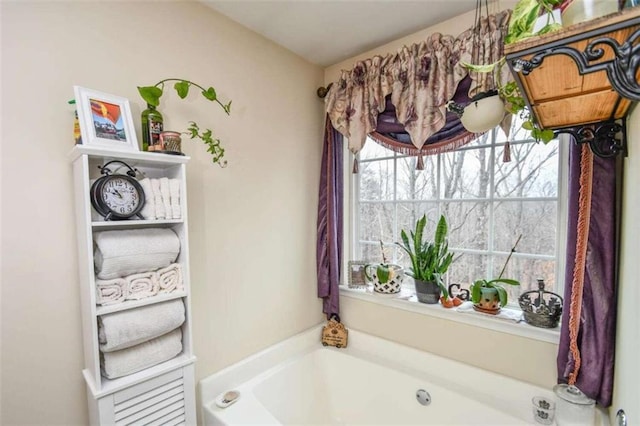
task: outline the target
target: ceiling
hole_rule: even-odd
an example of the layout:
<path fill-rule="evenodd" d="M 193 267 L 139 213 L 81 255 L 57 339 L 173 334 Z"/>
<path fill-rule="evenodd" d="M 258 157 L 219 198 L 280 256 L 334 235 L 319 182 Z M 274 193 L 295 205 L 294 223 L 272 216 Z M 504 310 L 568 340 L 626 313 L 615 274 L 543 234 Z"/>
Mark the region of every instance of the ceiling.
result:
<path fill-rule="evenodd" d="M 476 5 L 476 0 L 278 0 L 200 0 L 205 4 L 222 14 L 301 56 L 312 63 L 326 67 L 386 43 L 415 32 L 474 9 Z"/>

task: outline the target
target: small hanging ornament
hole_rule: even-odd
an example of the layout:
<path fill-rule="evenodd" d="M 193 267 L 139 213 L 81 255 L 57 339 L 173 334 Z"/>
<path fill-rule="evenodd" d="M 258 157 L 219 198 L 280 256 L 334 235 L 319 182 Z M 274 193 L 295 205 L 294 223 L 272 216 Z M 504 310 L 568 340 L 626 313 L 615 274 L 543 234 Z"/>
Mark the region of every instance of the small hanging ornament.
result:
<path fill-rule="evenodd" d="M 348 331 L 340 321 L 339 315 L 333 313 L 324 328 L 323 326 L 321 340 L 323 346 L 333 346 L 337 348 L 346 348 L 348 340 Z"/>
<path fill-rule="evenodd" d="M 422 155 L 418 155 L 418 162 L 417 160 L 416 170 L 424 170 L 424 162 L 423 157 Z"/>

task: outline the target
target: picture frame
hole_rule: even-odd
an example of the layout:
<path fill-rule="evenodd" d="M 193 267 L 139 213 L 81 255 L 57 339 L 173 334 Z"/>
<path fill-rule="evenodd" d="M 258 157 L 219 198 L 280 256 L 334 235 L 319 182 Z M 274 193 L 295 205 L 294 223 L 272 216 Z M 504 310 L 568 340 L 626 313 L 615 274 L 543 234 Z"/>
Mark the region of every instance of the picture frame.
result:
<path fill-rule="evenodd" d="M 82 143 L 84 145 L 98 147 L 115 151 L 139 151 L 138 143 L 132 118 L 129 100 L 126 98 L 74 85 L 74 91 Z"/>
<path fill-rule="evenodd" d="M 365 264 L 366 266 L 370 262 L 360 260 L 354 261 L 353 260 L 348 262 L 348 288 L 362 288 L 368 285 L 364 271 Z"/>

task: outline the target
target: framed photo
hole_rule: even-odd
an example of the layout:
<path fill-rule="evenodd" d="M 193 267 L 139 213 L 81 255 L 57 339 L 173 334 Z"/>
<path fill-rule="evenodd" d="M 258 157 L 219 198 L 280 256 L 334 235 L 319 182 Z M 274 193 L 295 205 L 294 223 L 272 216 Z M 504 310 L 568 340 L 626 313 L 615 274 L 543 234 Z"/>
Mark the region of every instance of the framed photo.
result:
<path fill-rule="evenodd" d="M 129 101 L 125 98 L 77 86 L 74 86 L 74 91 L 82 140 L 82 144 L 118 151 L 139 151 L 139 149 L 132 118 Z"/>
<path fill-rule="evenodd" d="M 348 288 L 360 288 L 368 286 L 364 271 L 364 267 L 370 262 L 362 261 L 348 261 Z"/>

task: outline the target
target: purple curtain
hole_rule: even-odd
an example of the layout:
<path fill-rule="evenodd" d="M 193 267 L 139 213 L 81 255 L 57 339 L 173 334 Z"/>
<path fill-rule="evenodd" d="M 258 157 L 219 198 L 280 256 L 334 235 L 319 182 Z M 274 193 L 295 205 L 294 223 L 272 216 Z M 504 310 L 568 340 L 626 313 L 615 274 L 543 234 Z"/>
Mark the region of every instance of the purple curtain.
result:
<path fill-rule="evenodd" d="M 584 145 L 579 146 L 572 143 L 570 148 L 569 171 L 569 205 L 566 270 L 564 300 L 561 335 L 557 360 L 558 383 L 568 383 L 578 364 L 577 374 L 575 384 L 582 392 L 603 406 L 610 406 L 612 397 L 616 314 L 616 251 L 617 247 L 616 216 L 616 160 L 593 157 L 592 164 L 590 215 L 585 226 L 579 226 L 579 199 L 582 149 L 589 150 L 588 146 Z M 574 320 L 577 324 L 577 347 L 579 351 L 579 362 L 572 356 L 570 329 L 570 309 L 574 278 L 577 250 L 576 243 L 579 239 L 579 229 L 588 229 L 584 273 L 584 284 L 582 294 L 580 316 Z M 577 275 L 582 268 L 578 267 Z"/>
<path fill-rule="evenodd" d="M 318 296 L 323 299 L 323 311 L 329 319 L 332 314 L 339 314 L 339 285 L 341 266 L 342 242 L 342 229 L 343 219 L 342 215 L 343 201 L 343 174 L 342 170 L 343 154 L 343 136 L 333 128 L 327 115 L 325 126 L 319 192 L 319 200 L 317 224 L 317 274 Z"/>

